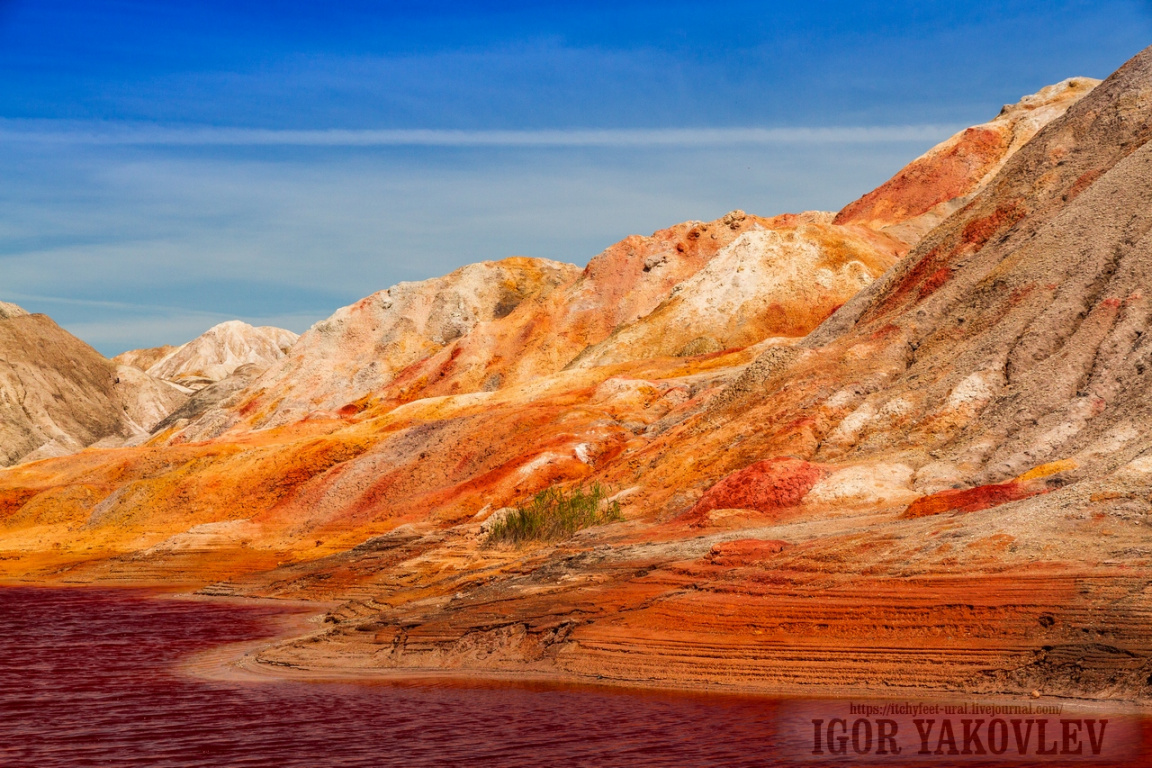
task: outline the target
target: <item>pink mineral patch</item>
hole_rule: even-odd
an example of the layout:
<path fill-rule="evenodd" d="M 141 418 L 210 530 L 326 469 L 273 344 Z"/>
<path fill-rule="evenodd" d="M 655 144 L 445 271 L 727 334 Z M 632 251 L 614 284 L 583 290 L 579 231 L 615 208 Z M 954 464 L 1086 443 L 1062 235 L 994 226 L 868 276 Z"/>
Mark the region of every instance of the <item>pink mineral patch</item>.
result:
<path fill-rule="evenodd" d="M 781 457 L 758 462 L 730 474 L 711 487 L 684 517 L 694 523 L 705 520 L 708 512 L 717 509 L 749 509 L 769 514 L 784 509 L 797 506 L 808 492 L 827 473 L 821 467 L 802 460 L 789 457 Z"/>

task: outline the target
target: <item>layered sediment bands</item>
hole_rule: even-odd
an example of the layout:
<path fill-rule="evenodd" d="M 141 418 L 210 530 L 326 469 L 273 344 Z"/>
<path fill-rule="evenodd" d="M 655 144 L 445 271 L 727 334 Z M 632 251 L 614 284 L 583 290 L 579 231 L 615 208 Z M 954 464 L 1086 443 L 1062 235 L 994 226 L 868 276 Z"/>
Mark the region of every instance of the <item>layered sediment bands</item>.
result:
<path fill-rule="evenodd" d="M 317 668 L 523 670 L 635 682 L 737 685 L 776 690 L 936 689 L 1149 699 L 1152 544 L 1152 356 L 1148 286 L 1152 284 L 1152 50 L 1103 83 L 1062 83 L 938 149 L 836 217 L 813 213 L 764 219 L 737 213 L 621 241 L 581 269 L 528 258 L 476 265 L 444 277 L 375 294 L 309 330 L 279 363 L 249 382 L 206 389 L 145 445 L 38 462 L 0 473 L 0 574 L 41 580 L 188 579 L 203 581 L 209 593 L 343 600 L 325 632 L 265 651 L 265 662 Z M 518 549 L 487 544 L 484 523 L 542 488 L 591 482 L 607 485 L 626 519 Z M 909 242 L 911 253 L 875 279 Z"/>
<path fill-rule="evenodd" d="M 539 671 L 585 679 L 652 684 L 720 685 L 794 692 L 928 689 L 1022 694 L 1039 689 L 1046 695 L 1143 697 L 1148 695 L 1152 647 L 1145 628 L 1152 615 L 1145 579 L 1126 570 L 1077 575 L 1057 568 L 1011 570 L 997 574 L 928 576 L 900 579 L 840 576 L 696 561 L 662 568 L 639 562 L 607 568 L 584 574 L 578 585 L 512 584 L 516 590 L 478 590 L 470 595 L 393 609 L 381 603 L 357 603 L 331 616 L 336 625 L 323 638 L 289 643 L 263 652 L 263 662 L 321 670 L 450 668 L 468 670 Z"/>
<path fill-rule="evenodd" d="M 851 583 L 782 589 L 778 585 L 730 590 L 699 582 L 678 585 L 684 590 L 646 609 L 572 631 L 573 648 L 563 657 L 563 667 L 587 673 L 595 669 L 619 678 L 683 679 L 706 683 L 717 679 L 743 685 L 770 680 L 784 688 L 819 687 L 966 687 L 975 678 L 1010 675 L 1059 634 L 1046 632 L 1041 619 L 1057 620 L 1050 610 L 1057 605 L 1061 624 L 1078 624 L 1091 617 L 1088 606 L 1069 607 L 1084 582 L 1074 578 L 1015 574 L 974 578 L 934 578 L 893 581 L 862 578 Z M 1146 610 L 1127 624 L 1127 643 L 1138 642 L 1147 656 L 1147 640 L 1138 622 L 1149 618 Z M 1128 680 L 1142 691 L 1147 681 Z M 681 632 L 669 632 L 668 627 L 685 627 Z"/>
<path fill-rule="evenodd" d="M 1149 697 L 1152 647 L 1146 628 L 1152 616 L 1152 535 L 1128 495 L 1091 504 L 1088 491 L 1072 487 L 1007 506 L 901 521 L 894 510 L 851 514 L 819 507 L 779 525 L 682 537 L 669 530 L 605 529 L 559 547 L 528 550 L 470 548 L 465 533 L 432 536 L 410 531 L 374 541 L 353 552 L 298 566 L 291 576 L 271 585 L 259 575 L 213 591 L 292 595 L 294 589 L 358 596 L 330 618 L 334 626 L 327 634 L 265 651 L 265 662 L 324 671 L 437 668 L 539 672 L 632 683 L 716 685 L 811 693 L 860 689 L 899 691 L 922 689 L 1142 699 Z"/>

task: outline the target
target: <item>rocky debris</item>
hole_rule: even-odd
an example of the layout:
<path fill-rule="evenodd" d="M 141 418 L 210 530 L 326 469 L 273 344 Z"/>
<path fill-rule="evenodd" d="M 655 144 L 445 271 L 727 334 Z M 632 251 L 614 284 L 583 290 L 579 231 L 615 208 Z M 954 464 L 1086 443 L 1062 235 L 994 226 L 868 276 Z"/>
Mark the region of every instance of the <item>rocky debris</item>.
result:
<path fill-rule="evenodd" d="M 687 518 L 698 524 L 705 519 L 708 513 L 717 509 L 754 509 L 763 513 L 777 513 L 782 510 L 798 506 L 808 493 L 826 473 L 825 469 L 801 460 L 786 458 L 777 458 L 756 463 L 730 474 L 707 490 L 687 514 Z"/>
<path fill-rule="evenodd" d="M 1048 491 L 1043 484 L 1035 483 L 1010 482 L 963 489 L 950 489 L 920 497 L 910 504 L 903 514 L 908 517 L 918 517 L 941 514 L 948 512 L 969 512 L 982 510 L 1019 500 Z"/>

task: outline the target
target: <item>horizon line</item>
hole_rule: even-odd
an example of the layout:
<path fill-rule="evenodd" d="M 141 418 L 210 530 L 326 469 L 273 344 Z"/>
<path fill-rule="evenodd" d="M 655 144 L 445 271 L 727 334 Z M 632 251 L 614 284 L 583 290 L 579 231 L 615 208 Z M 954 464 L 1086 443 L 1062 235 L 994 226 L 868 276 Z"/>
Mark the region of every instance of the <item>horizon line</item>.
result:
<path fill-rule="evenodd" d="M 957 126 L 937 124 L 878 126 L 611 129 L 456 130 L 452 129 L 270 129 L 203 126 L 181 127 L 100 122 L 0 120 L 0 141 L 52 144 L 135 146 L 258 146 L 361 147 L 414 146 L 447 147 L 635 147 L 658 146 L 732 146 L 736 145 L 886 143 L 939 140 L 964 129 Z"/>

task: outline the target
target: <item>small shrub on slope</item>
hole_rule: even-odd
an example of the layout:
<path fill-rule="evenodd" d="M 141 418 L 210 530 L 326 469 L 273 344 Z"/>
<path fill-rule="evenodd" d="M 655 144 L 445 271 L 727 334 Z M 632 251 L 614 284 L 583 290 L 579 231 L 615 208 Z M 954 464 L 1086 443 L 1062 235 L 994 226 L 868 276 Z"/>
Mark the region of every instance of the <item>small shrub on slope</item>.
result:
<path fill-rule="evenodd" d="M 524 542 L 557 540 L 566 538 L 582 528 L 623 520 L 618 502 L 603 503 L 608 495 L 608 490 L 598 483 L 594 483 L 588 488 L 578 487 L 569 491 L 553 486 L 538 492 L 527 504 L 517 507 L 503 519 L 495 523 L 488 535 L 486 542 L 490 544 L 503 543 L 519 544 Z"/>

